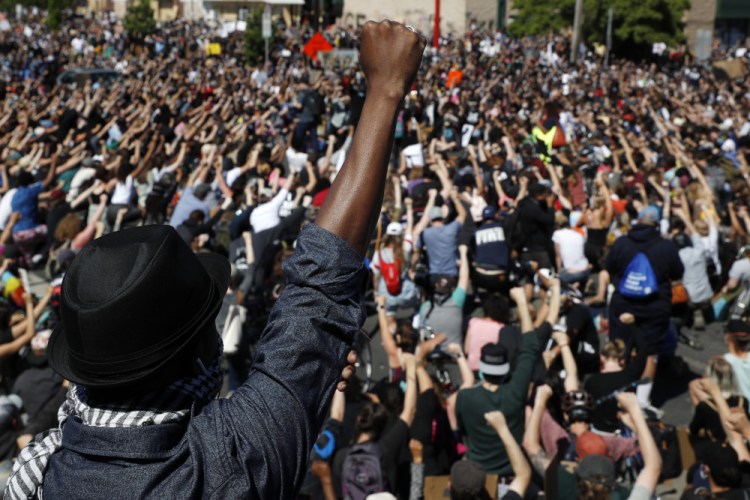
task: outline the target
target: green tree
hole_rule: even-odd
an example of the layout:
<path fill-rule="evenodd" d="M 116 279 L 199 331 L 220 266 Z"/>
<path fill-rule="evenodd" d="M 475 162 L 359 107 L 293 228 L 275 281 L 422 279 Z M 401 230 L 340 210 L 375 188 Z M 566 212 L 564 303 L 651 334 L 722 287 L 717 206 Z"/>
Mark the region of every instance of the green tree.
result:
<path fill-rule="evenodd" d="M 515 0 L 512 6 L 519 10 L 515 18 L 508 27 L 510 34 L 517 37 L 547 34 L 553 32 L 558 32 L 572 25 L 573 20 L 575 0 Z"/>
<path fill-rule="evenodd" d="M 154 32 L 156 28 L 156 23 L 154 19 L 154 12 L 150 4 L 150 0 L 137 0 L 137 3 L 128 8 L 124 20 L 124 25 L 128 33 L 138 36 L 143 36 Z"/>
<path fill-rule="evenodd" d="M 606 43 L 606 28 L 609 8 L 613 7 L 613 47 L 615 52 L 627 56 L 640 55 L 651 43 L 662 42 L 674 46 L 684 41 L 684 14 L 690 6 L 690 0 L 584 0 L 584 11 L 583 34 L 589 42 Z M 518 15 L 509 27 L 510 33 L 516 36 L 535 35 L 561 31 L 572 27 L 574 18 L 575 0 L 518 0 L 514 5 L 518 10 Z"/>
<path fill-rule="evenodd" d="M 62 8 L 60 0 L 48 0 L 47 9 L 46 23 L 49 28 L 54 31 L 58 30 L 61 23 L 62 17 Z"/>
<path fill-rule="evenodd" d="M 246 27 L 244 43 L 244 52 L 247 62 L 254 65 L 263 59 L 265 51 L 265 43 L 262 34 L 262 28 L 263 8 L 259 7 L 249 11 L 246 21 Z M 273 41 L 273 29 L 272 31 L 272 37 L 269 41 L 270 45 Z"/>

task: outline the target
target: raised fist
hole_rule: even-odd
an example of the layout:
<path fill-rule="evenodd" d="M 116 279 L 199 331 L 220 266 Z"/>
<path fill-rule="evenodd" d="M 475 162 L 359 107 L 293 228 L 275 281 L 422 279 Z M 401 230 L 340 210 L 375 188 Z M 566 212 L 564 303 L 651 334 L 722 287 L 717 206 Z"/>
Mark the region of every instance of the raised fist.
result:
<path fill-rule="evenodd" d="M 388 20 L 380 22 L 367 21 L 362 28 L 362 41 L 360 51 L 360 64 L 367 79 L 369 92 L 401 100 L 412 84 L 419 68 L 426 43 L 425 38 L 404 25 Z"/>

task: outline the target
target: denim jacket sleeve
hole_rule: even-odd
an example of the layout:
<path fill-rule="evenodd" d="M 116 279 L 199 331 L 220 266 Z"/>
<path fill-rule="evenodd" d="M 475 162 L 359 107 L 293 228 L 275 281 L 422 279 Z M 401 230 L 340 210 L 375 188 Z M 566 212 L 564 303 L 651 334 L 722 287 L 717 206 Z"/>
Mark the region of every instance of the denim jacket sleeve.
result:
<path fill-rule="evenodd" d="M 283 265 L 288 285 L 272 311 L 268 325 L 262 335 L 249 378 L 222 406 L 220 413 L 224 429 L 231 435 L 240 471 L 249 477 L 252 498 L 290 498 L 294 496 L 306 473 L 309 453 L 327 414 L 334 391 L 355 338 L 365 319 L 362 291 L 366 274 L 362 257 L 337 236 L 315 225 L 308 225 L 298 238 L 296 253 Z"/>

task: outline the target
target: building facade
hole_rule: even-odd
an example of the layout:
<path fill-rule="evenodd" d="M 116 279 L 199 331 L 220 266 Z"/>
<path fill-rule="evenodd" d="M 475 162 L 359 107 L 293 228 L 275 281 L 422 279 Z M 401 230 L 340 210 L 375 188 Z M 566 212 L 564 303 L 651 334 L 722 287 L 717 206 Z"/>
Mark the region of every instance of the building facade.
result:
<path fill-rule="evenodd" d="M 685 17 L 685 33 L 690 50 L 702 59 L 710 55 L 710 48 L 714 42 L 719 42 L 722 46 L 729 47 L 745 44 L 747 38 L 750 34 L 750 0 L 692 0 L 690 9 Z"/>

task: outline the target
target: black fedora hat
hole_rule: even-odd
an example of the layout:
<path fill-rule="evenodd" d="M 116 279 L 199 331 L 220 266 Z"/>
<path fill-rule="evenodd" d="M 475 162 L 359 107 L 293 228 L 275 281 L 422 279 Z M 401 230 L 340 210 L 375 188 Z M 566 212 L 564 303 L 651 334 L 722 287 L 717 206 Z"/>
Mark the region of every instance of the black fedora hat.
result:
<path fill-rule="evenodd" d="M 47 352 L 49 364 L 61 375 L 72 382 L 92 388 L 125 387 L 144 380 L 183 352 L 199 334 L 212 324 L 220 307 L 230 279 L 230 265 L 224 257 L 214 254 L 194 254 L 171 226 L 151 225 L 121 231 L 104 236 L 88 244 L 74 260 L 63 281 L 61 295 L 61 322 L 51 336 Z"/>

